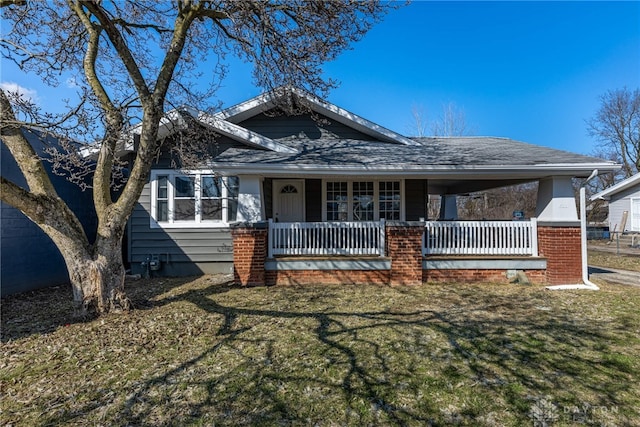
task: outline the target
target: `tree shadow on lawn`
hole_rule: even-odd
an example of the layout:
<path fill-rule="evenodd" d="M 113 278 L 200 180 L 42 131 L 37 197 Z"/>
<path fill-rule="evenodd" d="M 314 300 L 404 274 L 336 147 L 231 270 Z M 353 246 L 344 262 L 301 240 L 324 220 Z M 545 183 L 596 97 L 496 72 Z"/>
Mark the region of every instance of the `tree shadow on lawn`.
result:
<path fill-rule="evenodd" d="M 166 296 L 157 302 L 157 306 L 186 301 L 216 319 L 216 330 L 207 349 L 154 377 L 142 380 L 131 390 L 126 390 L 127 398 L 109 409 L 128 425 L 176 425 L 197 422 L 221 424 L 278 425 L 285 424 L 482 425 L 531 423 L 529 412 L 538 399 L 550 395 L 557 408 L 582 407 L 584 403 L 606 407 L 623 406 L 630 379 L 629 366 L 604 357 L 612 338 L 610 321 L 577 321 L 574 315 L 540 306 L 541 300 L 530 295 L 478 296 L 479 287 L 473 287 L 437 309 L 437 301 L 427 307 L 391 304 L 380 310 L 337 310 L 331 300 L 337 289 L 329 286 L 321 291 L 279 287 L 264 289 L 264 310 L 238 299 L 234 304 L 217 302 L 217 295 L 238 289 L 228 283 Z M 420 290 L 381 288 L 381 305 L 410 296 Z M 92 402 L 76 413 L 86 413 L 112 402 L 105 398 Z M 47 423 L 69 422 L 68 414 L 48 419 Z M 633 425 L 625 415 L 616 425 Z M 450 293 L 437 291 L 434 299 Z M 354 293 L 363 290 L 353 286 Z"/>
<path fill-rule="evenodd" d="M 94 321 L 95 317 L 78 318 L 73 314 L 73 297 L 71 285 L 65 284 L 6 296 L 1 298 L 0 323 L 0 338 L 1 342 L 20 339 L 34 334 L 38 335 L 50 333 L 61 327 Z M 195 277 L 182 277 L 170 278 L 159 277 L 137 280 L 128 280 L 125 287 L 127 294 L 131 301 L 134 310 L 144 310 L 152 308 L 155 300 L 158 296 L 170 294 L 174 289 L 178 289 L 188 283 L 200 279 Z M 216 283 L 218 292 L 225 292 L 231 284 L 231 276 L 222 274 L 209 276 L 210 280 Z"/>

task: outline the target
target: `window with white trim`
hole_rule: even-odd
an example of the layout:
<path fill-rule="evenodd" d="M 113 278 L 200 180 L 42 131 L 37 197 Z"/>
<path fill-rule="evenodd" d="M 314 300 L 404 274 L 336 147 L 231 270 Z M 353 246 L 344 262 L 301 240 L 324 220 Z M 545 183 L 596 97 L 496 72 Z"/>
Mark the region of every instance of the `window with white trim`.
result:
<path fill-rule="evenodd" d="M 395 220 L 402 220 L 404 215 L 402 204 L 402 181 L 324 181 L 324 208 L 323 217 L 328 221 L 376 221 L 380 219 Z"/>
<path fill-rule="evenodd" d="M 345 221 L 349 220 L 347 182 L 326 182 L 326 217 L 328 221 Z"/>
<path fill-rule="evenodd" d="M 239 178 L 235 176 L 220 176 L 210 172 L 201 171 L 191 172 L 169 172 L 153 171 L 151 185 L 152 193 L 151 208 L 152 226 L 161 227 L 190 227 L 211 226 L 217 224 L 224 224 L 235 221 L 237 217 L 239 185 Z"/>
<path fill-rule="evenodd" d="M 379 217 L 383 219 L 392 220 L 400 220 L 401 214 L 401 204 L 400 181 L 382 181 L 377 184 L 379 184 Z"/>

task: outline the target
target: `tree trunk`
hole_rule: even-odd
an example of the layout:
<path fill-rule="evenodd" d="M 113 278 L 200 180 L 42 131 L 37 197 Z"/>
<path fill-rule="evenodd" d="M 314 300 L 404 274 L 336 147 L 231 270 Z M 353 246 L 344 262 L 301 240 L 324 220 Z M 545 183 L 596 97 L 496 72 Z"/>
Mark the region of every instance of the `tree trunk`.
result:
<path fill-rule="evenodd" d="M 65 255 L 63 250 L 63 255 L 68 269 L 70 281 L 73 289 L 74 303 L 74 315 L 84 317 L 94 314 L 102 314 L 115 311 L 126 310 L 131 308 L 130 302 L 126 295 L 124 288 L 125 271 L 122 260 L 121 239 L 114 236 L 106 239 L 100 238 L 93 247 L 92 253 L 75 254 L 71 251 Z"/>

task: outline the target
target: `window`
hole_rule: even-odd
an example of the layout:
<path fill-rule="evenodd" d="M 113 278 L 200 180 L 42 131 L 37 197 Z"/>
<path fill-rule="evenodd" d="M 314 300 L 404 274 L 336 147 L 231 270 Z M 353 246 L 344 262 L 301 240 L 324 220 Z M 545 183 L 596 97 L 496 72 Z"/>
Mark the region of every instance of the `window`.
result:
<path fill-rule="evenodd" d="M 345 221 L 349 220 L 348 213 L 348 203 L 347 182 L 326 182 L 326 189 L 326 213 L 328 221 Z"/>
<path fill-rule="evenodd" d="M 400 220 L 401 201 L 400 192 L 400 182 L 396 181 L 383 181 L 379 183 L 379 217 L 383 219 L 392 220 Z"/>
<path fill-rule="evenodd" d="M 157 177 L 156 212 L 156 217 L 157 221 L 168 221 L 168 176 L 164 175 Z"/>
<path fill-rule="evenodd" d="M 374 187 L 373 182 L 353 182 L 353 221 L 370 221 L 374 220 Z"/>
<path fill-rule="evenodd" d="M 380 219 L 399 220 L 403 218 L 402 205 L 401 201 L 402 181 L 325 181 L 324 185 L 325 208 L 324 217 L 328 221 L 376 221 Z"/>
<path fill-rule="evenodd" d="M 297 188 L 295 186 L 291 185 L 285 185 L 281 190 L 281 194 L 297 194 L 298 192 Z"/>
<path fill-rule="evenodd" d="M 174 221 L 194 221 L 196 212 L 195 183 L 195 177 L 187 176 L 176 176 L 174 179 L 174 198 L 173 217 Z"/>
<path fill-rule="evenodd" d="M 217 176 L 212 173 L 203 173 L 195 172 L 184 173 L 176 172 L 169 174 L 152 174 L 152 226 L 159 227 L 171 226 L 178 227 L 187 227 L 228 223 L 236 220 L 237 216 L 239 181 L 238 177 L 234 176 L 227 177 Z"/>

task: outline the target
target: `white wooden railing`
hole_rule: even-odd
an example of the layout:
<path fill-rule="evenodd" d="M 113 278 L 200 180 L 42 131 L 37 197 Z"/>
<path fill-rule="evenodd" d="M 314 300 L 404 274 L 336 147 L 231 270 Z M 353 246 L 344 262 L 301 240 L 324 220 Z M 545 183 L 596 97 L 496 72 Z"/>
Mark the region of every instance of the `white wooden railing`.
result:
<path fill-rule="evenodd" d="M 268 253 L 269 258 L 278 255 L 375 255 L 384 256 L 385 252 L 385 221 L 349 222 L 275 222 L 269 220 Z"/>
<path fill-rule="evenodd" d="M 537 227 L 537 219 L 533 218 L 529 221 L 441 221 L 427 222 L 423 239 L 423 255 L 523 255 L 538 256 Z"/>

